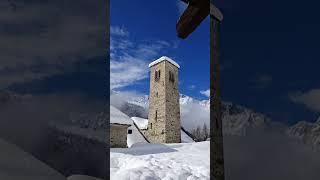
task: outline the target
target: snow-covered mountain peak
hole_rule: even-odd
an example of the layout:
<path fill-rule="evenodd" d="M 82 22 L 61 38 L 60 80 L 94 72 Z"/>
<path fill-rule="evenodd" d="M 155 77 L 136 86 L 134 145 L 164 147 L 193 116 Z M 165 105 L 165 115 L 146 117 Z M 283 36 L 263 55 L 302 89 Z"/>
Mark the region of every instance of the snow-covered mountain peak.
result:
<path fill-rule="evenodd" d="M 249 127 L 250 128 L 265 128 L 269 126 L 269 119 L 262 114 L 256 112 L 247 108 L 228 102 L 223 102 L 222 105 L 223 117 L 224 133 L 231 135 L 245 135 Z M 181 121 L 185 129 L 190 132 L 194 130 L 199 127 L 202 128 L 205 123 L 208 127 L 210 123 L 210 100 L 199 100 L 183 94 L 180 94 L 180 105 Z M 125 104 L 120 107 L 118 106 L 119 109 L 130 117 L 137 117 L 148 118 L 148 99 L 146 95 L 134 95 L 134 97 L 128 98 Z M 118 92 L 120 96 L 125 96 Z"/>
<path fill-rule="evenodd" d="M 182 94 L 180 94 L 180 104 L 186 104 L 194 102 L 194 99 L 192 97 Z"/>
<path fill-rule="evenodd" d="M 139 105 L 145 107 L 149 106 L 148 105 L 148 103 L 149 99 L 147 95 L 145 95 L 141 96 L 133 97 L 132 99 L 128 100 L 129 103 Z"/>
<path fill-rule="evenodd" d="M 303 143 L 311 145 L 312 147 L 316 149 L 320 148 L 320 121 L 319 117 L 316 122 L 313 123 L 305 121 L 300 121 L 294 125 L 288 128 L 288 129 L 286 132 L 288 136 L 296 138 L 302 141 Z"/>

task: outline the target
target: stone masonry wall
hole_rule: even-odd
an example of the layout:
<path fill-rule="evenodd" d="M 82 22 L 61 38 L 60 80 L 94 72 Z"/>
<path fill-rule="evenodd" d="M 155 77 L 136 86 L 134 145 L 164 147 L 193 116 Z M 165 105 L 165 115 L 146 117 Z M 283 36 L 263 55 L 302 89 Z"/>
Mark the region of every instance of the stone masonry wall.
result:
<path fill-rule="evenodd" d="M 150 84 L 149 107 L 149 113 L 148 117 L 149 119 L 148 130 L 143 132 L 150 142 L 155 143 L 176 143 L 181 142 L 180 121 L 180 107 L 179 102 L 178 79 L 178 68 L 167 61 L 163 61 L 151 67 L 150 78 Z M 169 71 L 171 71 L 174 75 L 175 82 L 173 83 L 169 81 Z M 160 79 L 157 81 L 155 81 L 155 72 L 160 70 Z"/>
<path fill-rule="evenodd" d="M 180 143 L 181 141 L 181 137 L 180 110 L 179 95 L 178 82 L 179 84 L 178 77 L 178 68 L 167 61 L 165 61 L 166 79 L 166 83 L 165 81 L 166 87 L 166 120 L 166 143 Z M 170 81 L 169 78 L 169 72 L 172 72 L 174 76 L 174 82 Z"/>
<path fill-rule="evenodd" d="M 148 120 L 149 118 L 148 130 L 146 134 L 147 139 L 151 142 L 156 143 L 160 143 L 165 142 L 165 134 L 163 133 L 165 129 L 165 75 L 164 77 L 165 69 L 165 65 L 164 63 L 160 63 L 151 67 L 150 78 L 150 85 L 149 106 L 149 111 Z M 157 81 L 155 81 L 155 71 L 157 71 L 160 70 L 160 79 Z"/>
<path fill-rule="evenodd" d="M 111 125 L 110 132 L 110 144 L 111 148 L 126 148 L 127 146 L 127 132 L 128 126 L 126 125 L 110 124 Z"/>

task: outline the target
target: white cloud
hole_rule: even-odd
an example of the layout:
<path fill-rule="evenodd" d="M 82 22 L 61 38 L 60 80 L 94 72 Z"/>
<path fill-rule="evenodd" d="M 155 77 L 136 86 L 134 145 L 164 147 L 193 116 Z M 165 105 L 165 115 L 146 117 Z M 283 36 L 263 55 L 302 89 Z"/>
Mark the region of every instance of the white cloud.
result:
<path fill-rule="evenodd" d="M 189 90 L 193 90 L 197 87 L 195 85 L 191 85 L 187 88 L 189 88 Z"/>
<path fill-rule="evenodd" d="M 105 27 L 101 22 L 106 16 L 99 9 L 104 6 L 103 2 L 93 3 L 89 0 L 81 0 L 77 1 L 77 6 L 74 5 L 74 1 L 70 1 L 66 2 L 61 0 L 44 2 L 40 0 L 35 0 L 30 3 L 19 0 L 16 0 L 17 7 L 14 11 L 7 3 L 0 4 L 0 23 L 4 25 L 0 30 L 0 49 L 1 63 L 0 72 L 1 76 L 0 81 L 0 88 L 4 88 L 15 83 L 21 83 L 65 72 L 68 68 L 60 68 L 65 66 L 70 67 L 71 64 L 97 56 L 105 54 L 105 48 L 101 45 L 107 43 L 105 37 Z"/>
<path fill-rule="evenodd" d="M 148 68 L 148 67 L 147 63 L 140 59 L 130 56 L 124 56 L 119 58 L 121 58 L 121 60 L 112 60 L 110 63 L 110 83 L 111 89 L 119 88 L 127 86 L 132 84 L 136 82 L 137 81 L 147 78 Z"/>
<path fill-rule="evenodd" d="M 146 95 L 144 95 L 135 91 L 111 91 L 110 94 L 110 104 L 115 107 L 120 108 L 121 108 L 122 105 L 126 103 L 130 100 L 138 99 Z"/>
<path fill-rule="evenodd" d="M 192 130 L 197 128 L 198 125 L 201 129 L 205 123 L 208 126 L 206 127 L 210 127 L 210 108 L 207 107 L 199 103 L 199 101 L 195 99 L 192 100 L 194 101 L 185 104 L 181 104 L 180 106 L 181 116 L 181 120 L 184 127 L 185 128 L 190 132 L 192 132 Z"/>
<path fill-rule="evenodd" d="M 165 54 L 163 54 L 167 49 L 172 47 L 172 43 L 166 41 L 160 40 L 152 40 L 154 41 L 146 40 L 142 41 L 134 42 L 130 39 L 129 33 L 126 29 L 122 28 L 124 32 L 128 32 L 127 35 L 121 36 L 117 34 L 111 34 L 110 45 L 110 58 L 111 56 L 110 65 L 110 88 L 115 89 L 122 88 L 133 84 L 139 81 L 147 78 L 149 70 L 148 64 L 157 58 Z"/>
<path fill-rule="evenodd" d="M 128 36 L 129 34 L 129 33 L 125 28 L 117 26 L 111 26 L 110 29 L 110 35 L 112 36 L 116 35 L 117 36 Z"/>
<path fill-rule="evenodd" d="M 210 97 L 210 89 L 206 89 L 208 90 L 200 91 L 201 95 L 202 94 L 208 97 Z"/>
<path fill-rule="evenodd" d="M 320 89 L 313 89 L 306 92 L 299 92 L 291 94 L 289 94 L 289 98 L 294 102 L 303 104 L 310 109 L 317 112 L 320 112 Z"/>

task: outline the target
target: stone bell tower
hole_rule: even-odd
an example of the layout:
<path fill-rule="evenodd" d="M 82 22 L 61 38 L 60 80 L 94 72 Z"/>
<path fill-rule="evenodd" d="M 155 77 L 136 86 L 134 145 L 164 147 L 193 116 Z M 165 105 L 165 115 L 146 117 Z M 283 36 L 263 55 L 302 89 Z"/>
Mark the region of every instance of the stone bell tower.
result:
<path fill-rule="evenodd" d="M 178 82 L 178 71 L 180 67 L 176 62 L 171 59 L 167 57 L 163 56 L 149 64 L 150 72 L 150 84 L 149 107 L 149 112 L 148 119 L 149 119 L 147 132 L 145 134 L 148 139 L 151 143 L 181 143 L 181 134 L 180 111 L 179 95 Z"/>

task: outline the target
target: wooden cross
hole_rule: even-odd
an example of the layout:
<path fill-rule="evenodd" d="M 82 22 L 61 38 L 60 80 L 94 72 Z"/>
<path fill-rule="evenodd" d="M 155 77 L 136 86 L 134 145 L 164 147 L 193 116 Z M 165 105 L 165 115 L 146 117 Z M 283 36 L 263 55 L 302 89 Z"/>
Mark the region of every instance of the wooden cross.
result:
<path fill-rule="evenodd" d="M 189 5 L 188 6 L 181 16 L 176 26 L 177 34 L 178 37 L 184 39 L 188 37 L 200 24 L 210 13 L 210 78 L 211 82 L 210 83 L 210 123 L 210 139 L 211 137 L 210 149 L 212 158 L 210 158 L 211 171 L 210 172 L 210 177 L 215 180 L 225 180 L 224 167 L 223 142 L 222 125 L 222 120 L 220 82 L 220 68 L 218 59 L 219 55 L 218 46 L 218 36 L 219 26 L 223 18 L 223 16 L 219 9 L 214 6 L 213 3 L 208 0 L 181 0 Z"/>

